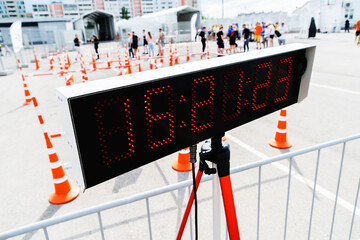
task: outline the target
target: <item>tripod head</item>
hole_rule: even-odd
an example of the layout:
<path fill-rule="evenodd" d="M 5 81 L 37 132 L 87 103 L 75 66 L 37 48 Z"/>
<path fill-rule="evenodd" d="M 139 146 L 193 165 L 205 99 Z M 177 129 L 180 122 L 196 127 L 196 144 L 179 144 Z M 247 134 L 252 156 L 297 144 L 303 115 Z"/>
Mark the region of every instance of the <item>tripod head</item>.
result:
<path fill-rule="evenodd" d="M 200 154 L 200 169 L 204 170 L 205 173 L 209 175 L 217 173 L 215 168 L 210 168 L 206 162 L 207 161 L 217 164 L 217 166 L 219 177 L 228 176 L 230 172 L 230 148 L 228 143 L 222 141 L 222 137 L 224 136 L 224 133 L 220 133 L 213 137 L 210 142 L 208 139 L 202 146 Z"/>

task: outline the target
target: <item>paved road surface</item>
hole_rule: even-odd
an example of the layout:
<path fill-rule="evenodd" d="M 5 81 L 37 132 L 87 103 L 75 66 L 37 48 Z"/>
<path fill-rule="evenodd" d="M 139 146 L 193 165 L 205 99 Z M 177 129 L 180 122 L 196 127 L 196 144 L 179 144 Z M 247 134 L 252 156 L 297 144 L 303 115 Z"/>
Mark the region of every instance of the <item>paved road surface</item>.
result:
<path fill-rule="evenodd" d="M 51 173 L 43 136 L 33 106 L 22 106 L 24 99 L 20 73 L 17 71 L 12 75 L 0 78 L 0 134 L 0 232 L 52 217 L 61 215 L 191 178 L 191 173 L 179 173 L 171 170 L 171 163 L 177 158 L 176 153 L 87 190 L 72 202 L 64 205 L 56 206 L 49 204 L 48 198 L 53 189 Z M 267 142 L 274 137 L 279 112 L 274 113 L 228 132 L 228 141 L 231 146 L 231 163 L 232 167 L 339 138 L 360 133 L 360 87 L 359 64 L 360 48 L 353 44 L 353 34 L 320 34 L 315 40 L 301 39 L 289 34 L 288 43 L 299 42 L 317 45 L 315 61 L 308 98 L 301 103 L 288 107 L 288 139 L 294 144 L 290 150 L 279 150 L 270 147 Z M 260 239 L 282 239 L 284 234 L 284 218 L 287 184 L 288 159 L 278 164 L 267 166 L 262 168 L 261 220 Z M 304 239 L 307 235 L 312 193 L 312 188 L 303 183 L 314 180 L 316 153 L 294 158 L 292 171 L 298 175 L 292 178 L 287 235 L 288 239 Z M 312 229 L 312 239 L 328 239 L 331 225 L 331 220 L 341 155 L 341 146 L 330 148 L 321 152 L 320 166 Z M 354 199 L 360 170 L 359 158 L 360 153 L 358 140 L 347 144 L 339 195 L 341 200 L 337 208 L 333 239 L 344 239 L 348 236 Z M 139 202 L 102 213 L 106 239 L 143 239 L 148 237 L 145 202 Z M 258 170 L 252 170 L 232 176 L 232 180 L 239 224 L 243 239 L 256 239 L 257 186 Z M 150 199 L 154 239 L 174 239 L 183 209 L 178 205 L 185 204 L 187 197 L 187 191 L 180 191 Z M 50 133 L 55 133 L 62 130 L 62 124 L 54 89 L 65 84 L 64 78 L 56 76 L 28 78 L 28 84 L 32 95 L 37 97 L 39 105 Z M 49 234 L 52 239 L 101 239 L 97 223 L 97 215 L 91 216 L 49 228 Z M 200 239 L 210 238 L 211 234 L 211 183 L 203 183 L 199 190 L 199 222 Z M 65 138 L 52 139 L 62 163 L 70 162 Z M 89 73 L 89 79 L 94 80 L 117 75 L 113 70 Z M 360 213 L 356 213 L 352 239 L 360 239 Z M 42 232 L 38 231 L 15 239 L 44 239 Z M 71 182 L 75 184 L 72 169 L 65 170 Z M 200 50 L 200 43 L 192 44 L 192 51 Z M 28 68 L 24 72 L 31 73 L 34 69 Z M 190 235 L 186 232 L 183 239 L 188 239 Z M 211 51 L 215 50 L 215 44 L 211 43 Z M 224 223 L 221 228 L 225 240 Z M 75 79 L 79 80 L 81 76 L 75 73 Z M 43 61 L 42 65 L 45 70 L 48 66 Z M 14 61 L 7 57 L 5 61 Z M 256 51 L 253 44 L 251 51 Z M 90 54 L 90 48 L 85 50 Z"/>

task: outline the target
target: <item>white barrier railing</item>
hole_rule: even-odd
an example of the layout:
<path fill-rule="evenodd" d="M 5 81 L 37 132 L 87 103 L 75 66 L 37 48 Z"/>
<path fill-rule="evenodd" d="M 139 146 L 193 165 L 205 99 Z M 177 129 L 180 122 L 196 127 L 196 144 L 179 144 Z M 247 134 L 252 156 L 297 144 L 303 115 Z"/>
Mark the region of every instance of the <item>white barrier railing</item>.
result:
<path fill-rule="evenodd" d="M 17 236 L 41 229 L 43 229 L 46 240 L 49 239 L 47 228 L 51 226 L 92 214 L 97 214 L 102 239 L 105 239 L 104 228 L 102 223 L 101 212 L 110 209 L 132 203 L 141 200 L 145 200 L 146 204 L 147 212 L 149 235 L 149 239 L 152 239 L 151 215 L 150 213 L 149 198 L 162 194 L 167 193 L 187 187 L 192 187 L 192 180 L 188 180 L 131 196 L 85 209 L 49 219 L 41 221 L 15 229 L 0 233 L 0 240 Z M 317 179 L 320 155 L 321 149 L 340 144 L 343 144 L 341 159 L 341 163 L 338 176 L 337 187 L 332 218 L 331 228 L 329 236 L 331 240 L 333 231 L 336 210 L 342 171 L 346 143 L 353 140 L 360 139 L 360 134 L 355 135 L 328 142 L 276 156 L 259 161 L 247 164 L 237 167 L 231 169 L 230 173 L 234 174 L 248 170 L 258 168 L 258 195 L 257 218 L 257 239 L 259 239 L 260 229 L 260 213 L 261 177 L 261 170 L 263 166 L 283 160 L 290 159 L 289 164 L 288 182 L 286 208 L 284 234 L 284 239 L 286 239 L 289 198 L 292 175 L 292 161 L 294 157 L 311 152 L 318 151 L 314 182 L 313 183 L 313 192 L 310 217 L 309 219 L 308 238 L 310 240 L 315 195 L 317 184 Z M 359 175 L 357 185 L 356 196 L 352 213 L 352 217 L 348 239 L 351 239 L 354 222 L 355 214 L 358 214 L 356 206 L 358 200 L 360 184 L 360 177 Z M 211 176 L 204 176 L 201 181 L 203 182 L 211 180 Z M 192 229 L 190 226 L 190 233 L 192 238 Z"/>

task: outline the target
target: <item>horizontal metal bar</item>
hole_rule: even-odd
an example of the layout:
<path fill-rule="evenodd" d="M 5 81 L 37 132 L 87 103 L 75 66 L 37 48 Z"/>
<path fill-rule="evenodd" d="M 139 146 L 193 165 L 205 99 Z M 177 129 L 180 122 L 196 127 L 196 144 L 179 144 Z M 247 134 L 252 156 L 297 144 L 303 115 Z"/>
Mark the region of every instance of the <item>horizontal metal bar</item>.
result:
<path fill-rule="evenodd" d="M 331 141 L 306 148 L 283 154 L 272 157 L 266 159 L 251 163 L 236 167 L 231 169 L 230 172 L 231 174 L 236 173 L 247 170 L 257 167 L 265 165 L 278 161 L 290 158 L 317 150 L 328 147 L 336 145 L 342 143 L 354 140 L 360 138 L 360 134 L 356 134 L 356 135 L 351 136 Z"/>
<path fill-rule="evenodd" d="M 121 206 L 141 200 L 159 195 L 192 185 L 192 179 L 188 180 L 152 190 L 127 197 L 88 208 L 67 214 L 27 225 L 19 228 L 0 233 L 0 240 L 16 236 L 47 227 L 64 222 L 113 208 Z M 306 148 L 276 156 L 234 168 L 229 171 L 232 174 L 269 164 L 278 161 L 286 159 L 317 150 L 327 147 L 350 141 L 355 140 L 360 138 L 360 134 L 355 135 L 335 140 Z M 202 178 L 202 183 L 210 180 L 212 176 L 208 175 Z"/>

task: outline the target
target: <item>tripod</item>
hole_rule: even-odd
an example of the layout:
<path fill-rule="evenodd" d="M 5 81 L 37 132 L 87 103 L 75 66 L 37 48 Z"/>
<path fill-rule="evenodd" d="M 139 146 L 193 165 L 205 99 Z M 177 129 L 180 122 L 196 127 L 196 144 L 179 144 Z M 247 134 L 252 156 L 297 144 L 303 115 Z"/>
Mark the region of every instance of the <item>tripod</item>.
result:
<path fill-rule="evenodd" d="M 199 169 L 196 176 L 195 183 L 195 192 L 198 188 L 204 171 L 207 174 L 216 174 L 216 168 L 210 168 L 205 161 L 209 161 L 213 163 L 217 164 L 218 173 L 222 195 L 227 224 L 230 240 L 240 240 L 240 236 L 238 227 L 234 202 L 231 184 L 230 175 L 230 154 L 229 143 L 223 142 L 221 138 L 224 136 L 224 132 L 212 138 L 211 142 L 207 141 L 202 145 L 200 154 L 200 160 Z M 178 234 L 176 239 L 180 240 L 182 236 L 185 227 L 194 199 L 194 191 L 192 191 L 179 229 Z"/>

